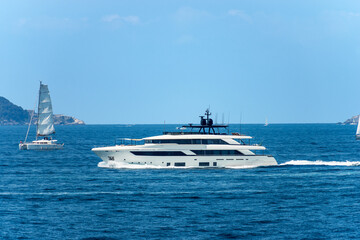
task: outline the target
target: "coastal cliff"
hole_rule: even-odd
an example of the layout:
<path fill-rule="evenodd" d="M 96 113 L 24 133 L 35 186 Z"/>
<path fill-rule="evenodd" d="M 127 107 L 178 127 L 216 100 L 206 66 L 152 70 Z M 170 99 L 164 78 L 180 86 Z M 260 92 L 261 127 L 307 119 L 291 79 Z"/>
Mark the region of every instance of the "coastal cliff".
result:
<path fill-rule="evenodd" d="M 33 110 L 26 110 L 21 107 L 16 105 L 12 103 L 6 98 L 0 96 L 0 125 L 21 125 L 28 124 L 30 120 Z M 84 121 L 78 119 L 74 117 L 58 114 L 54 114 L 53 119 L 54 117 L 54 124 L 59 125 L 70 125 L 85 124 Z M 35 113 L 31 124 L 35 124 L 37 120 L 37 116 Z"/>
<path fill-rule="evenodd" d="M 356 125 L 358 123 L 359 119 L 359 117 L 360 115 L 355 115 L 357 116 L 354 116 L 348 119 L 342 123 L 340 124 L 347 125 Z"/>

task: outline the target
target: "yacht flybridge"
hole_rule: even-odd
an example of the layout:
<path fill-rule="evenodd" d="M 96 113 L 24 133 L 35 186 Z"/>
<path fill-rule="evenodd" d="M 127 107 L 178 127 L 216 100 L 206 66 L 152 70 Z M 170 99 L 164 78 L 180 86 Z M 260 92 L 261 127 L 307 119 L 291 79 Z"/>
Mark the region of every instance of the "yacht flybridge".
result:
<path fill-rule="evenodd" d="M 200 125 L 193 124 L 185 125 L 180 129 L 190 128 L 190 132 L 164 132 L 164 134 L 159 136 L 148 137 L 141 139 L 122 139 L 121 143 L 114 146 L 95 148 L 91 149 L 97 155 L 106 163 L 116 163 L 125 167 L 131 165 L 145 165 L 167 167 L 212 167 L 216 168 L 227 167 L 242 167 L 265 166 L 278 165 L 275 159 L 272 155 L 257 154 L 263 152 L 266 148 L 257 144 L 251 145 L 250 141 L 252 137 L 243 135 L 236 133 L 229 134 L 220 132 L 221 129 L 227 130 L 228 125 L 218 124 L 213 124 L 213 120 L 209 117 L 211 114 L 207 108 L 205 113 L 206 117 L 201 115 Z M 141 144 L 137 143 L 144 142 Z"/>

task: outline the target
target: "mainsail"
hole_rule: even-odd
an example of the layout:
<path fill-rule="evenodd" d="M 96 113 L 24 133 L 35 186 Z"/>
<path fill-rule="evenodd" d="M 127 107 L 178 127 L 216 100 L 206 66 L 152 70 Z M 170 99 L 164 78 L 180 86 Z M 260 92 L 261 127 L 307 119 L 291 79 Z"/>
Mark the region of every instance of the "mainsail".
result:
<path fill-rule="evenodd" d="M 37 132 L 37 136 L 46 136 L 56 132 L 55 131 L 53 119 L 53 114 L 52 107 L 48 86 L 43 84 L 40 82 L 39 98 L 38 109 L 38 115 Z"/>

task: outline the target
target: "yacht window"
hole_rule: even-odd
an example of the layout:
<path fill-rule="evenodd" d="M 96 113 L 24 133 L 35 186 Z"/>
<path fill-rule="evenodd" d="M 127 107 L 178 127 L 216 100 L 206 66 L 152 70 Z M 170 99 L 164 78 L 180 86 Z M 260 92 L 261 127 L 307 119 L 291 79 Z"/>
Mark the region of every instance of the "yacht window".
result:
<path fill-rule="evenodd" d="M 250 145 L 250 140 L 249 138 L 248 143 L 246 143 L 241 139 L 234 138 L 233 140 L 234 140 L 241 144 L 242 145 Z"/>
<path fill-rule="evenodd" d="M 185 166 L 185 162 L 175 162 L 174 166 Z"/>
<path fill-rule="evenodd" d="M 184 156 L 187 154 L 185 154 L 181 151 L 130 151 L 132 154 L 142 156 Z"/>
<path fill-rule="evenodd" d="M 217 166 L 217 162 L 213 162 L 213 166 Z"/>
<path fill-rule="evenodd" d="M 221 139 L 203 139 L 202 142 L 202 144 L 229 144 Z"/>
<path fill-rule="evenodd" d="M 197 155 L 204 156 L 218 155 L 222 156 L 222 155 L 226 156 L 241 155 L 245 155 L 240 152 L 236 150 L 190 150 L 193 152 Z"/>
<path fill-rule="evenodd" d="M 160 140 L 145 140 L 145 143 L 162 144 L 170 144 L 168 143 L 177 144 L 229 144 L 221 139 L 162 139 Z"/>
<path fill-rule="evenodd" d="M 199 162 L 199 166 L 209 166 L 209 162 Z"/>

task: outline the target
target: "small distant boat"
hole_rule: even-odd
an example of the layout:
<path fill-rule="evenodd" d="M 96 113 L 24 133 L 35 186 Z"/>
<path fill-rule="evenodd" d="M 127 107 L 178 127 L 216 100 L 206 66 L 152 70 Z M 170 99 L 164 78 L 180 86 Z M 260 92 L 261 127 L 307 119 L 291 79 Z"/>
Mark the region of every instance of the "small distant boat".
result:
<path fill-rule="evenodd" d="M 268 123 L 268 119 L 266 117 L 264 126 L 268 126 L 269 124 Z"/>
<path fill-rule="evenodd" d="M 359 120 L 360 116 L 359 114 L 358 118 L 358 122 L 356 134 L 356 139 L 359 140 L 360 140 L 360 118 Z"/>
<path fill-rule="evenodd" d="M 35 111 L 33 113 L 30 120 L 29 125 L 25 139 L 25 141 L 19 143 L 19 150 L 51 150 L 62 149 L 64 144 L 58 144 L 56 140 L 52 139 L 51 135 L 55 133 L 53 117 L 52 105 L 49 91 L 48 86 L 41 83 L 40 81 L 40 86 L 38 104 L 38 116 L 37 123 L 36 140 L 31 142 L 26 142 L 28 135 L 33 116 Z M 43 137 L 43 139 L 38 139 L 38 137 Z"/>

